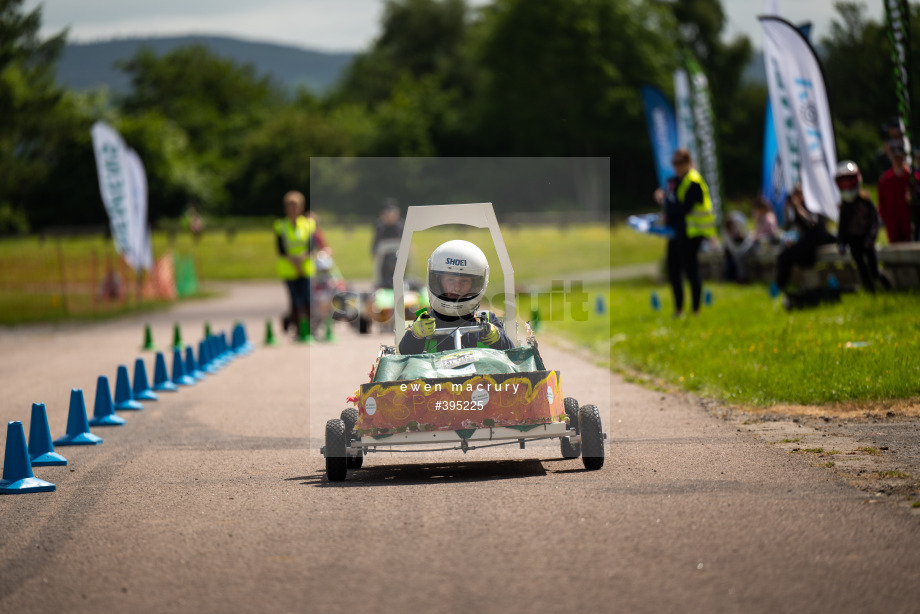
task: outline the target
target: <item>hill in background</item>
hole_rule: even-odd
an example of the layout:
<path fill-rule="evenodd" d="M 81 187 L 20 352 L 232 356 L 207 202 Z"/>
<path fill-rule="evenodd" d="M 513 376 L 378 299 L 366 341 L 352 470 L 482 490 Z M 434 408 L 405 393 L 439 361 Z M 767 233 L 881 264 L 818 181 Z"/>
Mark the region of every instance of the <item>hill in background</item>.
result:
<path fill-rule="evenodd" d="M 100 42 L 67 44 L 58 65 L 58 82 L 69 89 L 83 90 L 105 85 L 114 93 L 126 93 L 129 88 L 129 80 L 126 74 L 115 68 L 116 61 L 130 59 L 140 47 L 149 47 L 159 56 L 176 48 L 194 44 L 206 45 L 218 56 L 244 64 L 251 63 L 259 76 L 270 74 L 280 83 L 292 90 L 304 85 L 318 94 L 331 86 L 354 57 L 354 53 L 329 53 L 269 43 L 253 42 L 228 37 L 206 36 L 183 36 L 156 38 L 129 38 Z"/>

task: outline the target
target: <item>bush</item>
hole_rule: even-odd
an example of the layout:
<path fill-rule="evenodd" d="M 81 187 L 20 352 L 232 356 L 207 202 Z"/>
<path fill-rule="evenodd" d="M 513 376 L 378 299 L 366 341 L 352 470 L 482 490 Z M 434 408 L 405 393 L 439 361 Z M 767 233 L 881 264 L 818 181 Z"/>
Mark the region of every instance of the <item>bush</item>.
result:
<path fill-rule="evenodd" d="M 23 235 L 27 234 L 29 230 L 29 224 L 25 212 L 12 206 L 10 203 L 0 203 L 0 236 Z"/>

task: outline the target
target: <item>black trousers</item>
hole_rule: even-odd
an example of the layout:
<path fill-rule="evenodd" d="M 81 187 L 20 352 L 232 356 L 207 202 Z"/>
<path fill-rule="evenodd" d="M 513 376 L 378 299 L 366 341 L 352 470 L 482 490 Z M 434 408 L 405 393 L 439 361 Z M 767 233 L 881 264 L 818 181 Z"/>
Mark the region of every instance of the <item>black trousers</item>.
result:
<path fill-rule="evenodd" d="M 862 237 L 846 238 L 846 243 L 850 250 L 851 256 L 856 266 L 862 284 L 865 289 L 870 292 L 875 292 L 874 282 L 880 280 L 880 274 L 878 266 L 876 251 L 874 245 L 866 246 Z"/>
<path fill-rule="evenodd" d="M 678 237 L 668 241 L 666 260 L 668 278 L 672 289 L 676 313 L 683 310 L 684 299 L 683 278 L 686 277 L 690 284 L 692 307 L 694 312 L 698 312 L 701 304 L 702 286 L 698 255 L 703 238 L 699 237 L 690 238 Z"/>
<path fill-rule="evenodd" d="M 817 259 L 817 250 L 819 246 L 834 242 L 833 235 L 822 233 L 805 234 L 798 242 L 786 247 L 779 255 L 777 261 L 777 274 L 776 283 L 780 290 L 784 290 L 790 279 L 793 265 L 808 267 L 814 266 Z"/>

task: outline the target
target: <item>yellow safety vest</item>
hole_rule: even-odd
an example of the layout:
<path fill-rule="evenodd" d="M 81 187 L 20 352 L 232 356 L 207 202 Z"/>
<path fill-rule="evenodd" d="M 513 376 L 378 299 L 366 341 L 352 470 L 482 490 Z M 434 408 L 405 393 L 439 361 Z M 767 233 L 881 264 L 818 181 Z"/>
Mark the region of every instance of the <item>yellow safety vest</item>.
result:
<path fill-rule="evenodd" d="M 687 231 L 688 238 L 701 237 L 715 237 L 717 233 L 715 217 L 713 211 L 713 207 L 708 188 L 701 174 L 692 167 L 683 178 L 677 189 L 677 198 L 682 203 L 687 191 L 692 183 L 698 183 L 702 189 L 703 199 L 701 203 L 696 203 L 686 217 Z"/>
<path fill-rule="evenodd" d="M 299 216 L 293 224 L 288 218 L 277 220 L 274 225 L 275 233 L 280 237 L 288 256 L 297 256 L 301 255 L 309 250 L 310 244 L 316 225 L 314 220 L 305 216 Z M 299 271 L 286 256 L 279 255 L 276 266 L 277 273 L 280 278 L 287 280 L 292 280 L 301 277 L 312 277 L 315 272 L 315 264 L 312 255 L 304 261 Z"/>

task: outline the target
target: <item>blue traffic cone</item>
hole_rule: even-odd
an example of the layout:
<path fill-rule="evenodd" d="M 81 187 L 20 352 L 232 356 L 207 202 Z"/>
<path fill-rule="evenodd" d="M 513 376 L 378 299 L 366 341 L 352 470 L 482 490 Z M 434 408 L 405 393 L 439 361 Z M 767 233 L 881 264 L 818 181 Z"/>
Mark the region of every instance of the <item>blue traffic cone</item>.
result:
<path fill-rule="evenodd" d="M 50 433 L 46 410 L 44 403 L 33 403 L 32 408 L 28 448 L 32 466 L 67 466 L 67 459 L 54 451 Z"/>
<path fill-rule="evenodd" d="M 230 358 L 226 350 L 223 333 L 219 333 L 213 337 L 213 341 L 218 362 L 221 367 L 225 366 L 226 364 L 230 362 Z"/>
<path fill-rule="evenodd" d="M 141 401 L 157 401 L 158 397 L 151 389 L 148 381 L 144 359 L 142 358 L 137 358 L 135 364 L 132 392 L 134 399 Z"/>
<path fill-rule="evenodd" d="M 177 348 L 173 352 L 172 375 L 171 380 L 175 385 L 190 386 L 195 384 L 195 379 L 186 375 L 181 350 Z"/>
<path fill-rule="evenodd" d="M 210 359 L 210 364 L 215 371 L 222 369 L 226 362 L 220 355 L 218 340 L 217 335 L 213 335 L 206 340 L 208 347 L 208 351 Z"/>
<path fill-rule="evenodd" d="M 661 302 L 657 292 L 652 291 L 650 298 L 650 302 L 651 308 L 655 311 L 659 311 L 661 308 Z"/>
<path fill-rule="evenodd" d="M 221 331 L 218 337 L 219 345 L 221 349 L 221 353 L 227 363 L 235 358 L 234 353 L 230 349 L 225 331 Z"/>
<path fill-rule="evenodd" d="M 199 342 L 198 354 L 199 358 L 199 368 L 207 374 L 215 374 L 218 370 L 213 366 L 208 342 L 204 339 Z"/>
<path fill-rule="evenodd" d="M 606 309 L 604 297 L 601 295 L 597 295 L 595 302 L 595 313 L 599 315 L 603 315 L 605 313 Z"/>
<path fill-rule="evenodd" d="M 72 389 L 71 394 L 66 435 L 52 442 L 57 446 L 66 445 L 95 445 L 103 443 L 102 437 L 90 433 L 87 418 L 83 393 L 82 389 Z"/>
<path fill-rule="evenodd" d="M 165 358 L 162 352 L 158 352 L 156 356 L 155 364 L 154 381 L 153 390 L 160 392 L 167 391 L 173 392 L 178 390 L 177 386 L 169 379 L 166 365 Z"/>
<path fill-rule="evenodd" d="M 240 337 L 239 329 L 239 325 L 237 322 L 234 326 L 231 332 L 231 349 L 234 353 L 241 354 L 240 350 L 242 349 L 242 341 Z"/>
<path fill-rule="evenodd" d="M 713 303 L 713 295 L 711 290 L 707 288 L 704 292 L 703 299 L 703 303 L 707 306 L 711 306 Z"/>
<path fill-rule="evenodd" d="M 27 447 L 22 421 L 9 421 L 8 425 L 2 479 L 0 479 L 0 494 L 22 494 L 36 492 L 50 492 L 56 490 L 56 485 L 34 477 Z"/>
<path fill-rule="evenodd" d="M 239 331 L 240 341 L 240 348 L 243 355 L 247 355 L 251 353 L 253 349 L 252 345 L 249 341 L 245 326 L 242 322 L 236 323 Z"/>
<path fill-rule="evenodd" d="M 117 371 L 116 387 L 115 391 L 114 406 L 115 410 L 143 410 L 143 405 L 134 399 L 128 373 L 127 366 L 123 365 L 119 365 Z"/>
<path fill-rule="evenodd" d="M 199 381 L 205 379 L 205 375 L 203 371 L 201 371 L 196 363 L 193 350 L 191 346 L 187 346 L 185 352 L 185 368 L 187 375 Z"/>
<path fill-rule="evenodd" d="M 238 356 L 243 356 L 246 352 L 244 345 L 244 335 L 241 324 L 238 321 L 234 326 L 231 332 L 231 344 L 230 348 L 232 352 Z"/>
<path fill-rule="evenodd" d="M 91 426 L 120 426 L 125 424 L 125 420 L 115 414 L 108 378 L 102 375 L 97 378 L 97 385 L 94 406 L 94 413 L 93 418 L 87 423 Z"/>

